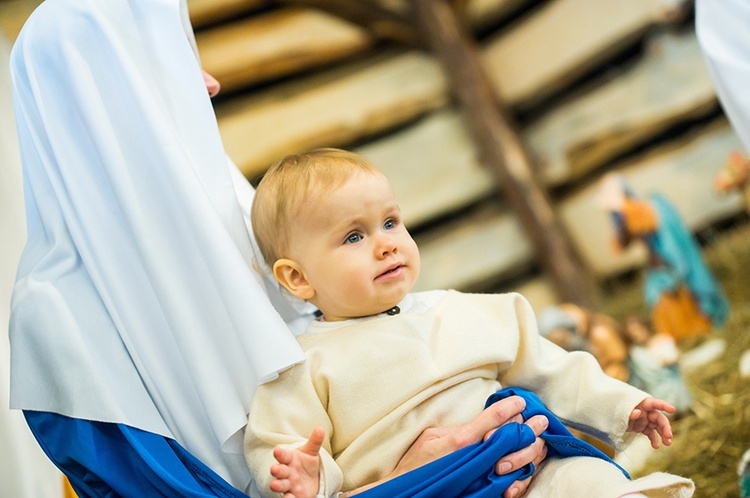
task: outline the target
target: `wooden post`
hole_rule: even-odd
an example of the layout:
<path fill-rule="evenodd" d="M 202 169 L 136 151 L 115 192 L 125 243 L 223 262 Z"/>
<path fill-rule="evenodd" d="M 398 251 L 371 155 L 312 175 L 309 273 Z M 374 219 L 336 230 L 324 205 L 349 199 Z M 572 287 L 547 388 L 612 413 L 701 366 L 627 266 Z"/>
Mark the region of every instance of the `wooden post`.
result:
<path fill-rule="evenodd" d="M 589 308 L 593 306 L 598 294 L 589 271 L 585 269 L 576 256 L 569 240 L 557 218 L 545 190 L 536 179 L 513 121 L 500 100 L 494 93 L 482 66 L 475 45 L 465 34 L 451 6 L 444 0 L 413 0 L 416 21 L 425 39 L 425 43 L 441 61 L 454 93 L 468 121 L 485 164 L 491 167 L 500 193 L 512 206 L 534 247 L 538 261 L 551 280 L 560 298 Z"/>

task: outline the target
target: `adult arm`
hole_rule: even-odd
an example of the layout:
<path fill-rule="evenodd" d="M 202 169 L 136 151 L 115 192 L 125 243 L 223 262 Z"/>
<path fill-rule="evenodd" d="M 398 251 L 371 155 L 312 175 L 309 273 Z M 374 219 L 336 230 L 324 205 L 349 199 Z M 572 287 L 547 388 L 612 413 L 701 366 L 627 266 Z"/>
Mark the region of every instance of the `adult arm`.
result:
<path fill-rule="evenodd" d="M 502 302 L 491 303 L 493 311 L 505 317 L 514 312 L 515 319 L 511 326 L 518 330 L 518 349 L 514 362 L 501 376 L 502 385 L 523 387 L 537 394 L 544 402 L 547 408 L 567 424 L 608 442 L 620 449 L 631 439 L 625 437 L 630 415 L 635 407 L 650 395 L 605 374 L 594 357 L 585 351 L 568 352 L 540 336 L 537 331 L 535 316 L 528 302 L 521 295 L 511 295 Z"/>

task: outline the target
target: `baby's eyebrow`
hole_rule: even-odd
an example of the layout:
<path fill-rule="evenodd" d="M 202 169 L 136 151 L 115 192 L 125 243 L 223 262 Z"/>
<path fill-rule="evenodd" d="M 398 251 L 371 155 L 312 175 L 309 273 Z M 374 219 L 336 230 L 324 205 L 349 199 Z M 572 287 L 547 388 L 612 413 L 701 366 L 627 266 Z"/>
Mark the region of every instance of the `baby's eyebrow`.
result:
<path fill-rule="evenodd" d="M 345 220 L 341 223 L 337 224 L 335 230 L 342 232 L 348 232 L 352 230 L 356 229 L 362 225 L 362 222 L 360 218 L 350 218 L 352 219 Z"/>

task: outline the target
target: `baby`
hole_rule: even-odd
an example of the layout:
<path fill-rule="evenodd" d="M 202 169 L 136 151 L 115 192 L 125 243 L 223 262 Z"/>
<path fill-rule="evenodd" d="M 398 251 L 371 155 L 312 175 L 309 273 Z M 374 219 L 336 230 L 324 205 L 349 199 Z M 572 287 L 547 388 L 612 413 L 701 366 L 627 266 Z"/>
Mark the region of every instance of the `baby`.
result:
<path fill-rule="evenodd" d="M 401 212 L 386 176 L 360 156 L 336 149 L 321 149 L 284 158 L 269 170 L 258 187 L 252 209 L 252 224 L 262 255 L 276 279 L 291 294 L 316 306 L 322 315 L 298 338 L 308 360 L 282 373 L 278 379 L 259 387 L 251 408 L 245 438 L 246 459 L 262 495 L 304 498 L 354 495 L 391 475 L 401 458 L 425 427 L 463 425 L 482 411 L 486 398 L 505 386 L 517 386 L 536 393 L 546 406 L 565 422 L 621 448 L 636 433 L 646 434 L 654 447 L 671 444 L 672 430 L 664 412 L 674 411 L 669 404 L 604 374 L 590 353 L 566 351 L 538 335 L 533 311 L 519 294 L 485 295 L 442 290 L 409 294 L 421 270 L 418 247 L 402 223 Z M 612 463 L 586 455 L 564 458 L 546 458 L 534 476 L 526 496 L 617 497 L 638 493 L 686 497 L 692 495 L 692 481 L 668 474 L 654 474 L 631 481 Z"/>

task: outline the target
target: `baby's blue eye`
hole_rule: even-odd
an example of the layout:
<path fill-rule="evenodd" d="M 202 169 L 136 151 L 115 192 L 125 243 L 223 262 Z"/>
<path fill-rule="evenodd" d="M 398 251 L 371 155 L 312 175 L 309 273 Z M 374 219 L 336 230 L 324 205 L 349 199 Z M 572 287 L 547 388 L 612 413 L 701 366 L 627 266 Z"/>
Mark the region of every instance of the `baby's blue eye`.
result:
<path fill-rule="evenodd" d="M 349 235 L 346 239 L 346 243 L 349 244 L 353 244 L 359 242 L 362 238 L 360 234 L 354 233 Z"/>
<path fill-rule="evenodd" d="M 384 224 L 384 229 L 389 230 L 390 230 L 396 227 L 396 224 L 394 220 L 387 220 Z"/>

